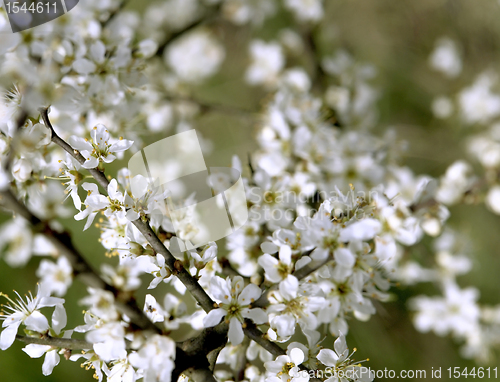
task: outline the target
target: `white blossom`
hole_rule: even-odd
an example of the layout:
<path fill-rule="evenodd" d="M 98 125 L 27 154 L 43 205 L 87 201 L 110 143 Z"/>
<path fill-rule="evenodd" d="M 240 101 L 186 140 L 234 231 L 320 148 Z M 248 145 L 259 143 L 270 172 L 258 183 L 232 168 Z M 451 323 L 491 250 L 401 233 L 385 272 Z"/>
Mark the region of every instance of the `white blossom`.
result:
<path fill-rule="evenodd" d="M 249 48 L 252 62 L 248 68 L 246 74 L 246 79 L 249 84 L 259 85 L 261 84 L 272 88 L 277 82 L 279 73 L 280 73 L 284 66 L 284 58 L 281 46 L 275 42 L 271 42 L 267 43 L 261 40 L 253 40 Z"/>
<path fill-rule="evenodd" d="M 453 40 L 444 37 L 436 41 L 436 46 L 429 59 L 429 63 L 433 69 L 441 72 L 449 77 L 456 77 L 462 71 L 462 62 L 456 44 Z"/>
<path fill-rule="evenodd" d="M 225 280 L 220 277 L 216 276 L 210 280 L 210 292 L 217 300 L 221 301 L 218 305 L 219 307 L 210 311 L 203 321 L 205 327 L 211 327 L 217 325 L 224 316 L 226 321 L 229 325 L 229 333 L 228 331 L 229 340 L 233 345 L 237 345 L 241 343 L 244 335 L 242 326 L 245 318 L 250 319 L 259 325 L 267 322 L 267 316 L 263 310 L 259 308 L 250 308 L 251 303 L 255 301 L 261 296 L 261 292 L 260 288 L 253 284 L 244 285 L 243 277 L 238 276 Z"/>
<path fill-rule="evenodd" d="M 319 21 L 323 16 L 323 11 L 322 0 L 285 0 L 285 7 L 292 11 L 295 17 L 300 21 Z"/>
<path fill-rule="evenodd" d="M 167 336 L 154 335 L 136 353 L 132 353 L 129 357 L 130 363 L 135 367 L 143 370 L 145 382 L 170 382 L 172 372 L 175 366 L 174 362 L 176 354 L 176 346 L 174 341 Z"/>
<path fill-rule="evenodd" d="M 164 57 L 165 61 L 172 69 L 179 79 L 186 82 L 199 82 L 215 74 L 219 68 L 225 56 L 225 52 L 223 46 L 211 35 L 205 31 L 196 31 L 182 37 L 173 43 L 167 50 Z"/>
<path fill-rule="evenodd" d="M 274 361 L 269 361 L 265 363 L 266 373 L 266 382 L 284 382 L 288 381 L 299 382 L 305 382 L 309 381 L 309 374 L 300 372 L 299 366 L 304 362 L 304 352 L 299 348 L 293 348 L 285 355 L 278 356 Z"/>
<path fill-rule="evenodd" d="M 48 289 L 45 285 L 39 283 L 37 295 L 34 298 L 31 293 L 27 296 L 25 302 L 16 291 L 18 299 L 16 302 L 3 293 L 0 294 L 9 301 L 9 305 L 4 305 L 5 310 L 9 308 L 10 312 L 2 313 L 0 317 L 3 321 L 2 327 L 4 328 L 0 337 L 0 349 L 5 350 L 11 346 L 15 339 L 15 337 L 21 324 L 25 325 L 26 329 L 43 334 L 49 329 L 49 324 L 47 318 L 38 310 L 45 307 L 50 307 L 63 304 L 65 300 L 50 296 Z"/>
<path fill-rule="evenodd" d="M 79 150 L 82 155 L 86 160 L 82 165 L 83 168 L 90 169 L 98 167 L 102 162 L 107 163 L 113 162 L 116 158 L 115 153 L 121 153 L 131 147 L 134 141 L 126 140 L 121 138 L 113 143 L 113 139 L 104 125 L 99 124 L 92 129 L 90 141 L 79 137 L 73 136 L 70 137 L 69 142 L 74 149 Z"/>
<path fill-rule="evenodd" d="M 41 278 L 43 284 L 46 285 L 50 293 L 53 293 L 58 296 L 64 296 L 72 282 L 73 270 L 68 260 L 65 257 L 61 256 L 57 259 L 57 263 L 45 259 L 41 261 L 36 275 Z"/>

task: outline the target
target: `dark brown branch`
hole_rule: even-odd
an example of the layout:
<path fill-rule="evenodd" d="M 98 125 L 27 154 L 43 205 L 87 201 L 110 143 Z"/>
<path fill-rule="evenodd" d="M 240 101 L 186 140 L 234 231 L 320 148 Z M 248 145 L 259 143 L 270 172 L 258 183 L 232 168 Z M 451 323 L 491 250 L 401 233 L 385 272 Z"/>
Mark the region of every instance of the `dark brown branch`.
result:
<path fill-rule="evenodd" d="M 101 26 L 104 28 L 108 26 L 123 9 L 129 2 L 129 0 L 123 0 L 109 15 L 109 16 L 105 21 L 101 22 Z"/>
<path fill-rule="evenodd" d="M 165 258 L 166 264 L 170 271 L 179 278 L 179 279 L 193 296 L 201 307 L 207 312 L 213 309 L 214 305 L 214 301 L 209 297 L 205 290 L 201 287 L 197 281 L 184 267 L 181 261 L 177 260 L 165 246 L 163 243 L 154 232 L 148 223 L 144 222 L 140 219 L 131 222 L 145 237 L 155 252 L 160 254 Z"/>
<path fill-rule="evenodd" d="M 243 341 L 240 346 L 242 348 L 238 350 L 237 358 L 236 367 L 234 371 L 235 382 L 243 381 L 245 376 L 245 370 L 247 366 L 248 362 L 246 355 L 246 352 L 250 344 L 250 340 L 249 337 L 245 337 Z"/>
<path fill-rule="evenodd" d="M 262 333 L 251 321 L 247 320 L 246 323 L 246 328 L 244 328 L 244 332 L 246 336 L 253 340 L 258 344 L 275 356 L 275 357 L 286 354 L 286 351 L 276 344 L 277 343 L 272 342 L 265 338 L 265 334 Z"/>
<path fill-rule="evenodd" d="M 224 322 L 212 328 L 206 328 L 196 337 L 185 341 L 179 344 L 176 357 L 176 366 L 172 374 L 172 381 L 176 381 L 180 375 L 186 370 L 193 367 L 195 365 L 213 371 L 217 356 L 222 349 L 226 345 L 227 341 L 228 324 Z"/>

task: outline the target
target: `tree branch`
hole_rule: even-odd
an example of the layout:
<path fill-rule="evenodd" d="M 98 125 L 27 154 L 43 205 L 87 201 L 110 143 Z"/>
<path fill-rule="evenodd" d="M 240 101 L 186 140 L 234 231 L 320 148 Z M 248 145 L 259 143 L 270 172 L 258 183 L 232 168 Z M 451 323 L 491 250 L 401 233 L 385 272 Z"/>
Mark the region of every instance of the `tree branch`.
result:
<path fill-rule="evenodd" d="M 190 368 L 194 365 L 213 371 L 218 354 L 227 343 L 228 324 L 223 322 L 214 327 L 205 329 L 196 337 L 190 339 L 178 344 L 176 359 L 176 366 L 172 374 L 172 381 L 176 381 L 180 375 L 186 370 Z"/>
<path fill-rule="evenodd" d="M 16 340 L 23 342 L 27 344 L 32 344 L 45 345 L 52 346 L 56 348 L 61 348 L 73 350 L 88 350 L 93 348 L 93 344 L 83 340 L 66 338 L 46 337 L 30 337 L 26 336 L 16 335 Z"/>
<path fill-rule="evenodd" d="M 101 24 L 102 28 L 106 28 L 115 18 L 123 9 L 127 4 L 128 4 L 129 0 L 122 0 L 119 5 L 115 9 L 110 12 L 109 16 L 105 21 L 101 22 Z"/>
<path fill-rule="evenodd" d="M 250 340 L 249 337 L 245 337 L 241 345 L 241 349 L 238 351 L 237 356 L 236 369 L 235 367 L 234 374 L 235 382 L 243 381 L 245 378 L 245 371 L 248 364 L 247 356 L 246 354 L 250 344 Z"/>
<path fill-rule="evenodd" d="M 264 337 L 264 333 L 257 328 L 253 322 L 246 320 L 246 328 L 244 328 L 244 332 L 246 336 L 253 340 L 276 357 L 280 355 L 286 354 L 285 350 L 275 343 L 270 341 Z"/>
<path fill-rule="evenodd" d="M 165 246 L 163 243 L 154 232 L 148 223 L 144 222 L 140 219 L 138 219 L 132 222 L 135 226 L 145 237 L 155 252 L 160 253 L 165 258 L 166 264 L 172 273 L 177 276 L 182 283 L 197 301 L 200 306 L 207 312 L 208 312 L 214 308 L 214 302 L 208 295 L 205 290 L 201 287 L 197 281 L 183 266 L 181 261 L 177 260 Z"/>

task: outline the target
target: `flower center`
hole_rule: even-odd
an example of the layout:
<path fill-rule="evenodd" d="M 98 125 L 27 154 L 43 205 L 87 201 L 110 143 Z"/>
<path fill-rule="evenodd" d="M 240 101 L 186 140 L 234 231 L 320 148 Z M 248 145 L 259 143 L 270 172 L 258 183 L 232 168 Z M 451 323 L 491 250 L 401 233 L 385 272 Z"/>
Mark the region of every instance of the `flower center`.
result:
<path fill-rule="evenodd" d="M 284 364 L 282 370 L 278 375 L 289 374 L 290 370 L 295 367 L 295 364 L 291 362 L 288 362 Z"/>

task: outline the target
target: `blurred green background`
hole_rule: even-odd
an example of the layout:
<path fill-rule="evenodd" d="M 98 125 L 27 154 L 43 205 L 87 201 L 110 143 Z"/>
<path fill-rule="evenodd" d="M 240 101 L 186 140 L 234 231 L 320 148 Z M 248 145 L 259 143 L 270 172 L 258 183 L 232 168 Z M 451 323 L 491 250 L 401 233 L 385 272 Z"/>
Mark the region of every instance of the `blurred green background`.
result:
<path fill-rule="evenodd" d="M 395 127 L 399 137 L 409 141 L 409 149 L 404 155 L 404 162 L 416 172 L 439 177 L 455 159 L 466 157 L 462 139 L 470 132 L 456 120 L 445 122 L 435 119 L 429 108 L 434 95 L 454 93 L 473 81 L 475 76 L 487 68 L 497 69 L 500 59 L 500 3 L 492 0 L 325 0 L 326 16 L 321 25 L 321 34 L 317 36 L 321 53 L 328 56 L 339 48 L 345 49 L 358 61 L 374 64 L 379 71 L 375 83 L 382 93 L 379 103 L 380 118 L 379 127 L 381 132 L 388 126 Z M 429 381 L 431 367 L 476 366 L 472 362 L 463 360 L 453 339 L 415 332 L 405 303 L 409 297 L 421 293 L 436 294 L 432 285 L 396 289 L 397 301 L 377 305 L 378 314 L 365 323 L 351 320 L 348 344 L 350 348 L 357 347 L 356 359 L 370 358 L 368 365 L 374 369 L 414 370 L 425 369 Z M 251 38 L 272 39 L 275 31 L 290 23 L 291 15 L 280 11 L 260 31 L 249 27 L 236 27 L 227 22 L 219 23 L 215 31 L 226 47 L 226 59 L 218 75 L 196 90 L 196 99 L 258 113 L 264 91 L 244 85 L 243 74 L 248 62 L 247 46 Z M 483 205 L 451 207 L 450 225 L 467 233 L 472 240 L 474 269 L 458 279 L 460 286 L 476 285 L 481 293 L 480 303 L 497 304 L 500 300 L 498 275 L 500 270 L 500 218 L 487 211 Z M 243 161 L 256 146 L 253 138 L 258 120 L 255 114 L 241 113 L 208 112 L 200 117 L 195 127 L 214 143 L 213 155 L 206 157 L 208 166 L 229 165 L 232 154 L 238 154 Z M 0 353 L 0 381 L 91 381 L 92 374 L 63 359 L 50 377 L 43 377 L 41 373 L 42 359 L 31 359 L 21 351 L 23 344 L 15 343 L 9 350 Z M 436 40 L 443 36 L 450 37 L 458 43 L 462 52 L 464 68 L 461 76 L 451 81 L 429 68 L 428 59 Z M 8 293 L 13 289 L 23 293 L 35 288 L 35 272 L 41 258 L 35 257 L 24 269 L 11 269 L 0 258 L 0 290 Z M 82 233 L 83 224 L 67 218 L 61 222 L 73 233 L 74 243 L 96 267 L 103 261 L 114 261 L 105 258 L 103 249 L 97 241 L 98 230 L 94 227 Z M 77 303 L 84 295 L 82 284 L 77 280 L 66 296 L 69 315 L 68 328 L 82 324 L 81 306 Z M 427 242 L 415 249 L 415 255 L 422 259 L 434 256 Z M 132 0 L 126 8 L 143 11 L 146 1 Z M 110 173 L 126 164 L 126 159 L 110 167 Z M 162 136 L 151 136 L 152 141 Z M 9 216 L 4 214 L 3 221 Z"/>

